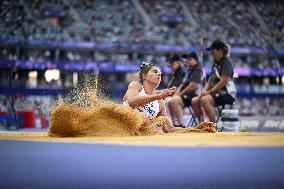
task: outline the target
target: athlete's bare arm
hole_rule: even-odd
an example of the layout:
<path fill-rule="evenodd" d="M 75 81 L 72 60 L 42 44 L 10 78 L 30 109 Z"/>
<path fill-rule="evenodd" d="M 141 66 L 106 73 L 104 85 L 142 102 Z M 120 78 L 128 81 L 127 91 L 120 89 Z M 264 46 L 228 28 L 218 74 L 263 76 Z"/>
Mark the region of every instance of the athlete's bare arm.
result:
<path fill-rule="evenodd" d="M 141 91 L 142 86 L 138 81 L 134 81 L 129 84 L 128 89 L 123 99 L 125 102 L 126 100 L 129 105 L 129 106 L 134 107 L 132 108 L 142 106 L 149 103 L 153 101 L 162 99 L 168 96 L 170 96 L 174 94 L 176 89 L 171 88 L 169 89 L 164 90 L 161 92 L 157 94 L 155 94 L 144 96 L 139 96 L 139 92 Z"/>

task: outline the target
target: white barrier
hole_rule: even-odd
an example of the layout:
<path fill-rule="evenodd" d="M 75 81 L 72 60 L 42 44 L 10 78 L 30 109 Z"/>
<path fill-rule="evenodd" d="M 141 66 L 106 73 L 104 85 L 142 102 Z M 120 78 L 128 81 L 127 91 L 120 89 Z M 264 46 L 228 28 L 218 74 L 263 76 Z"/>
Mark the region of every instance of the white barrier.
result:
<path fill-rule="evenodd" d="M 240 117 L 240 130 L 255 131 L 263 131 L 280 132 L 284 132 L 284 117 L 279 117 L 281 116 L 276 117 L 252 116 L 250 117 Z"/>

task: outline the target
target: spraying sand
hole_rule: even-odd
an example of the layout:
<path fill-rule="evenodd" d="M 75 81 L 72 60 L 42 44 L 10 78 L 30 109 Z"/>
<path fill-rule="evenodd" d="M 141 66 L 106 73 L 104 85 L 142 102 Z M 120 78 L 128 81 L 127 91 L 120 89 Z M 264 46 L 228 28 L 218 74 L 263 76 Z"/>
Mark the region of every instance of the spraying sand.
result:
<path fill-rule="evenodd" d="M 68 104 L 61 101 L 58 106 L 51 112 L 51 123 L 49 131 L 49 136 L 117 136 L 124 136 L 144 134 L 152 134 L 155 132 L 154 127 L 142 127 L 142 125 L 147 123 L 147 120 L 142 117 L 138 111 L 124 105 L 116 104 L 110 101 L 103 102 L 98 99 L 95 93 L 91 93 L 90 96 L 91 104 L 87 107 L 80 107 L 77 103 L 72 104 Z M 146 129 L 140 129 L 142 128 L 148 128 Z"/>

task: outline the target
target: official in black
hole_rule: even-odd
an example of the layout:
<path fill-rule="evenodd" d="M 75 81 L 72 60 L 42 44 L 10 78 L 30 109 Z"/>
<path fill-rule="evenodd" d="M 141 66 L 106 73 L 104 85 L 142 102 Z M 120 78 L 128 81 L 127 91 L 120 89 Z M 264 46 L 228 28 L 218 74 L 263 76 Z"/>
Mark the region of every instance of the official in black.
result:
<path fill-rule="evenodd" d="M 215 113 L 215 107 L 219 105 L 227 104 L 231 104 L 235 101 L 236 95 L 236 90 L 235 85 L 233 80 L 234 70 L 233 66 L 230 59 L 229 60 L 229 56 L 230 46 L 221 41 L 217 40 L 212 43 L 212 45 L 206 50 L 211 51 L 211 55 L 212 55 L 215 62 L 212 67 L 212 71 L 210 76 L 206 84 L 204 89 L 200 95 L 192 99 L 192 106 L 195 113 L 200 122 L 203 121 L 202 116 L 203 114 L 201 106 L 203 107 L 206 114 L 211 122 L 216 122 Z"/>

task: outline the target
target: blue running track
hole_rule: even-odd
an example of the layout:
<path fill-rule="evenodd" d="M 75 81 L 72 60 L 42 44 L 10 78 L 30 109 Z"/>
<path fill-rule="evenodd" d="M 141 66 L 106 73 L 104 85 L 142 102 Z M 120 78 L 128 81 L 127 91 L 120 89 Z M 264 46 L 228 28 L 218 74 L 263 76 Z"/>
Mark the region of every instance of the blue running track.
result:
<path fill-rule="evenodd" d="M 245 188 L 266 189 L 284 189 L 284 147 L 199 147 L 166 147 L 111 145 L 85 144 L 43 142 L 11 141 L 0 140 L 0 189 L 17 188 L 95 188 L 129 188 L 133 189 L 140 188 L 152 189 L 157 188 L 168 189 L 182 188 L 205 189 L 241 189 Z"/>

